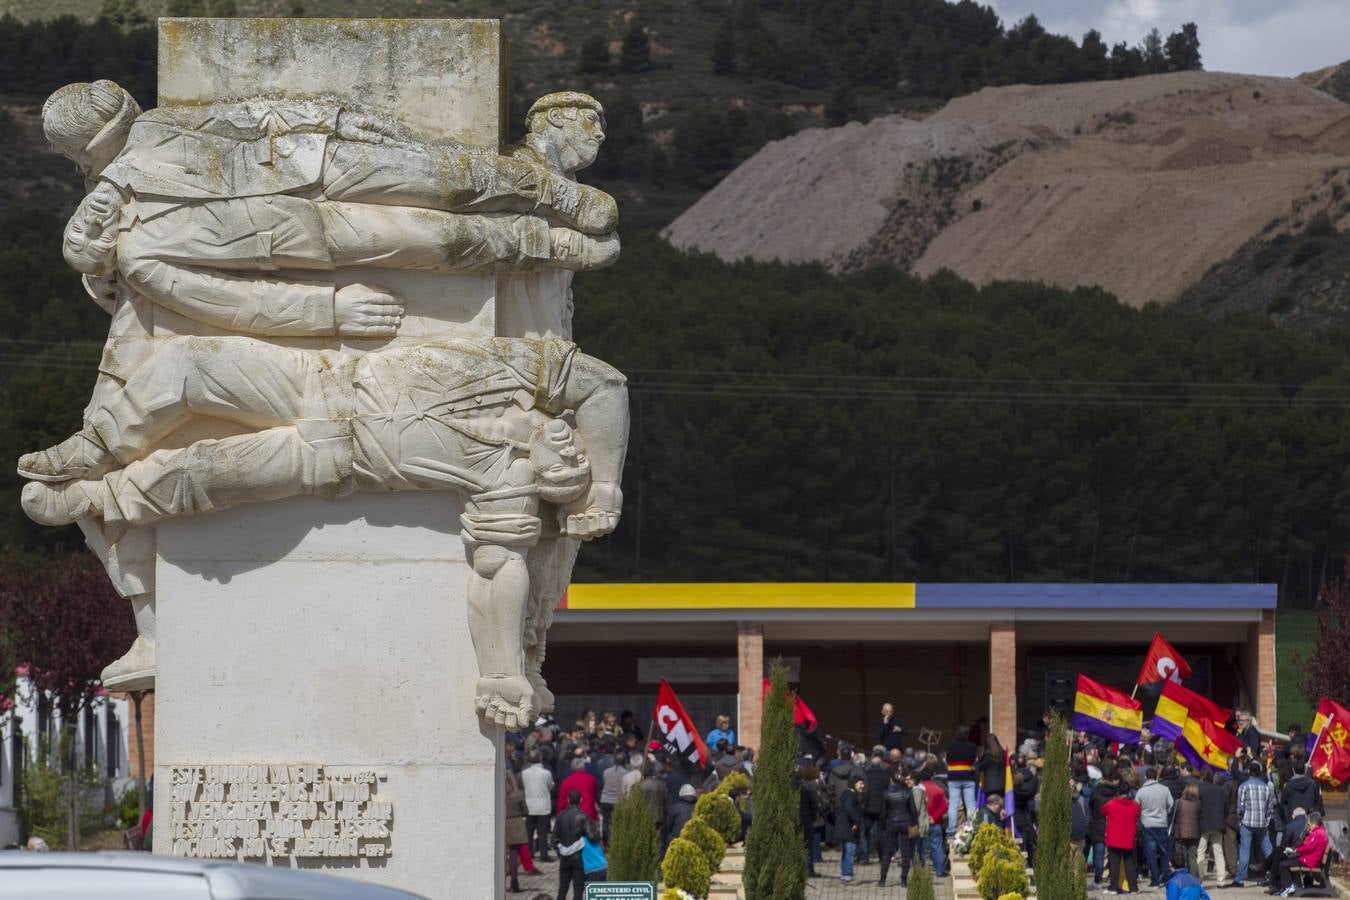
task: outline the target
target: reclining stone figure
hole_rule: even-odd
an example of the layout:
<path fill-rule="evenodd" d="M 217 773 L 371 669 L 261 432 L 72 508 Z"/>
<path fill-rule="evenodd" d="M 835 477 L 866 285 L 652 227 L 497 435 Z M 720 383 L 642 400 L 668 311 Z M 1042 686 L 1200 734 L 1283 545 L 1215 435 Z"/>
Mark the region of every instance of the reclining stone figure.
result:
<path fill-rule="evenodd" d="M 287 348 L 245 337 L 173 337 L 94 413 L 84 429 L 44 454 L 61 462 L 60 482 L 30 482 L 21 495 L 28 516 L 47 525 L 100 516 L 110 527 L 130 526 L 302 494 L 336 497 L 356 491 L 453 490 L 464 496 L 463 533 L 471 568 L 470 627 L 479 659 L 478 708 L 491 721 L 515 728 L 552 705 L 538 676 L 548 615 L 533 597 L 528 554 L 545 531 L 540 503 L 559 505 L 558 533 L 582 541 L 613 531 L 621 508 L 620 482 L 628 428 L 627 391 L 621 374 L 566 342 L 495 338 L 445 341 L 355 355 L 334 351 Z M 191 419 L 218 418 L 250 430 L 236 436 L 198 441 L 182 449 L 154 449 L 165 436 Z M 549 540 L 544 553 L 567 552 Z"/>

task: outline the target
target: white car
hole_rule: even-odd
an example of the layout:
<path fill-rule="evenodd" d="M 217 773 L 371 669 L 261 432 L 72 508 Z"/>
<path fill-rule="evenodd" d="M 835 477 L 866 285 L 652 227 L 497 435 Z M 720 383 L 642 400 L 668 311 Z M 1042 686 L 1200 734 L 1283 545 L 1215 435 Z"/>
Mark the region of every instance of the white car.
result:
<path fill-rule="evenodd" d="M 54 853 L 0 851 L 0 900 L 198 900 L 416 900 L 416 894 L 319 873 L 234 862 L 174 858 L 138 852 Z"/>

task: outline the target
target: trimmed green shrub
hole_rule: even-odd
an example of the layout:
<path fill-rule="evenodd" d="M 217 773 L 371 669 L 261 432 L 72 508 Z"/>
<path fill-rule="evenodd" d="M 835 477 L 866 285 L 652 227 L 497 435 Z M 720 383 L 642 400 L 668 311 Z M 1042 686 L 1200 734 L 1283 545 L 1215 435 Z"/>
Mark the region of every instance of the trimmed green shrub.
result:
<path fill-rule="evenodd" d="M 711 884 L 712 870 L 702 850 L 694 843 L 682 837 L 677 837 L 670 842 L 661 865 L 662 880 L 668 887 L 677 888 L 699 898 L 707 897 Z"/>
<path fill-rule="evenodd" d="M 1013 892 L 1003 895 L 996 899 L 999 900 L 1025 900 L 1022 894 Z"/>
<path fill-rule="evenodd" d="M 722 837 L 726 844 L 734 843 L 742 839 L 742 822 L 739 810 L 728 796 L 714 792 L 702 796 L 697 800 L 695 808 L 695 818 L 700 818 Z"/>
<path fill-rule="evenodd" d="M 995 847 L 1003 843 L 1004 831 L 993 824 L 985 823 L 978 827 L 970 846 L 969 857 L 969 864 L 973 875 L 978 877 L 986 855 Z"/>
<path fill-rule="evenodd" d="M 680 836 L 698 846 L 710 865 L 711 869 L 715 872 L 725 855 L 726 845 L 721 835 L 704 820 L 696 816 L 688 821 L 682 830 Z"/>
<path fill-rule="evenodd" d="M 743 772 L 733 771 L 728 774 L 726 778 L 721 781 L 718 786 L 714 789 L 713 793 L 724 796 L 729 796 L 732 791 L 744 790 L 751 787 L 751 781 Z"/>
<path fill-rule="evenodd" d="M 934 877 L 931 870 L 922 866 L 917 866 L 911 872 L 907 885 L 906 900 L 935 900 Z"/>
<path fill-rule="evenodd" d="M 800 790 L 795 774 L 797 743 L 792 729 L 793 703 L 787 688 L 787 669 L 780 657 L 771 667 L 771 686 L 764 705 L 760 751 L 754 777 L 754 814 L 747 838 L 743 884 L 746 900 L 800 900 L 805 896 L 807 872 L 800 818 Z"/>
<path fill-rule="evenodd" d="M 1006 848 L 1000 847 L 987 857 L 978 880 L 978 891 L 983 900 L 996 900 L 1005 894 L 1012 893 L 1023 894 L 1029 890 L 1029 884 L 1025 870 L 1025 863 L 1019 852 L 1014 859 L 1007 854 Z"/>
<path fill-rule="evenodd" d="M 609 877 L 615 881 L 655 882 L 659 879 L 660 858 L 660 837 L 651 814 L 639 791 L 633 788 L 616 806 L 613 813 L 609 859 Z"/>

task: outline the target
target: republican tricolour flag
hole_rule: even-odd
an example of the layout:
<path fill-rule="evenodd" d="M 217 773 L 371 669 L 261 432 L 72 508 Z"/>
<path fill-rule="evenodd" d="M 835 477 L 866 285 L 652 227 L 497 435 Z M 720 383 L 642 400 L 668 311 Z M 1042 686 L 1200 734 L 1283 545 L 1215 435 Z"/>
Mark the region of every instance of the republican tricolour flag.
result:
<path fill-rule="evenodd" d="M 1182 736 L 1188 719 L 1210 720 L 1221 729 L 1232 716 L 1231 711 L 1175 682 L 1167 681 L 1163 686 L 1150 729 L 1156 735 L 1175 742 Z"/>
<path fill-rule="evenodd" d="M 1326 697 L 1320 699 L 1313 725 L 1314 741 L 1309 758 L 1309 769 L 1314 778 L 1332 788 L 1339 788 L 1350 779 L 1350 711 Z"/>
<path fill-rule="evenodd" d="M 1126 694 L 1079 674 L 1072 727 L 1123 744 L 1138 744 L 1142 725 L 1142 704 Z"/>
<path fill-rule="evenodd" d="M 1181 655 L 1158 633 L 1156 632 L 1137 680 L 1138 686 L 1161 681 L 1171 681 L 1178 682 L 1191 676 L 1191 668 Z"/>
<path fill-rule="evenodd" d="M 654 723 L 664 742 L 674 752 L 700 767 L 707 766 L 708 750 L 691 719 L 667 681 L 663 678 L 660 683 L 654 717 Z"/>

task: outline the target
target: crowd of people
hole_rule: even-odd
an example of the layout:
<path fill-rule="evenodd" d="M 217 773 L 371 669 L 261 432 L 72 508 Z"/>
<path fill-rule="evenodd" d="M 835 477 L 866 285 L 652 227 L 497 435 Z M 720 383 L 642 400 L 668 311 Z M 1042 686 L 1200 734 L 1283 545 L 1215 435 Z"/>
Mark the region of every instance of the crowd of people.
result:
<path fill-rule="evenodd" d="M 1178 760 L 1172 744 L 1143 731 L 1139 744 L 1121 746 L 1081 731 L 1073 733 L 1071 753 L 1071 839 L 1080 846 L 1095 889 L 1107 894 L 1135 894 L 1144 875 L 1151 888 L 1168 887 L 1170 896 L 1203 897 L 1203 883 L 1239 887 L 1260 879 L 1271 893 L 1292 894 L 1299 868 L 1319 869 L 1328 845 L 1320 786 L 1310 775 L 1298 728 L 1292 729 L 1287 741 L 1263 741 L 1248 711 L 1238 710 L 1232 726 L 1243 745 L 1225 770 L 1198 770 Z M 914 865 L 929 865 L 938 876 L 946 873 L 949 841 L 965 839 L 982 822 L 1012 829 L 1031 866 L 1035 864 L 1045 737 L 1051 720 L 1049 712 L 1016 750 L 1007 751 L 981 720 L 971 727 L 959 724 L 942 754 L 910 746 L 888 703 L 875 727 L 876 742 L 867 752 L 842 741 L 826 760 L 819 742 L 800 732 L 801 824 L 811 876 L 818 877 L 823 845 L 837 846 L 841 855 L 839 879 L 846 884 L 855 883 L 856 866 L 877 861 L 881 886 L 898 863 L 902 887 Z"/>
<path fill-rule="evenodd" d="M 631 713 L 597 715 L 589 710 L 568 729 L 551 719 L 542 720 L 531 730 L 517 734 L 511 745 L 506 774 L 506 839 L 511 893 L 520 893 L 520 873 L 536 872 L 535 860 L 548 861 L 556 855 L 559 865 L 558 900 L 583 898 L 586 883 L 606 881 L 608 873 L 607 853 L 614 809 L 631 791 L 637 790 L 651 816 L 664 848 L 693 816 L 697 798 L 718 786 L 731 772 L 753 775 L 754 751 L 736 744 L 729 716 L 718 716 L 707 737 L 708 757 L 705 766 L 692 765 L 643 733 Z M 749 825 L 749 802 L 741 803 L 744 827 Z"/>

